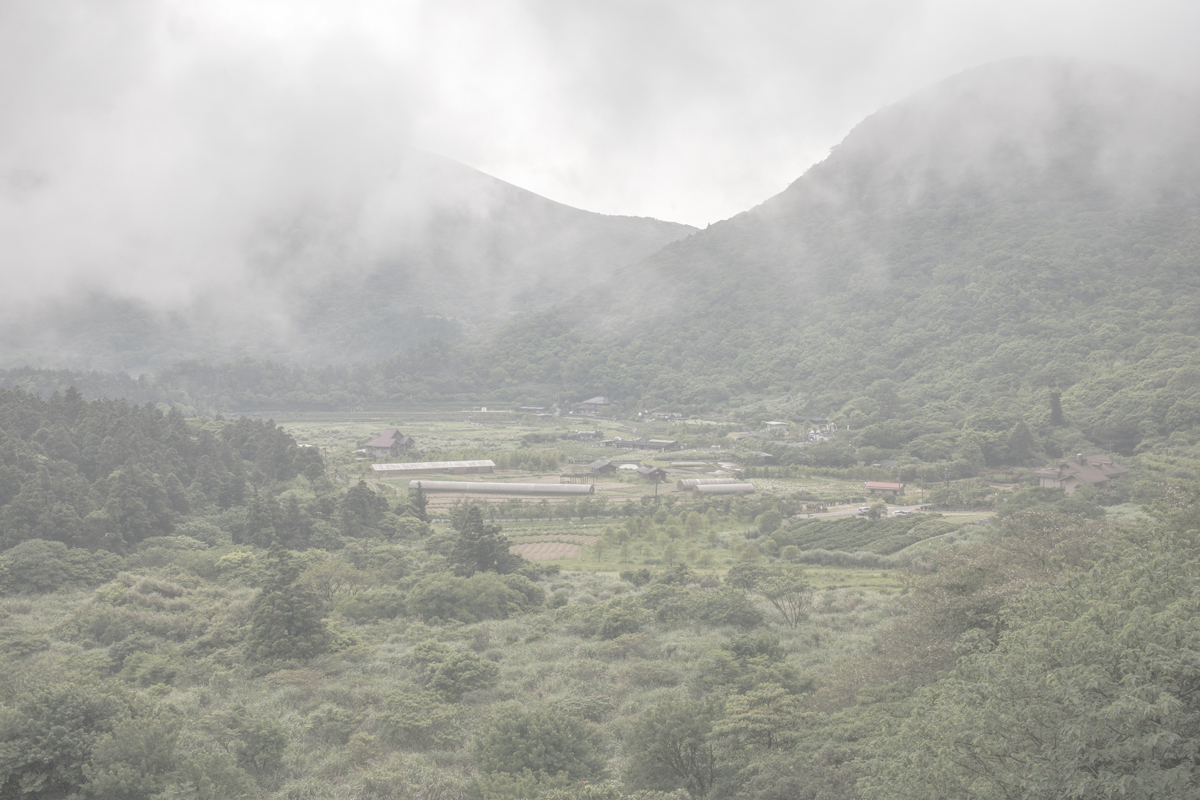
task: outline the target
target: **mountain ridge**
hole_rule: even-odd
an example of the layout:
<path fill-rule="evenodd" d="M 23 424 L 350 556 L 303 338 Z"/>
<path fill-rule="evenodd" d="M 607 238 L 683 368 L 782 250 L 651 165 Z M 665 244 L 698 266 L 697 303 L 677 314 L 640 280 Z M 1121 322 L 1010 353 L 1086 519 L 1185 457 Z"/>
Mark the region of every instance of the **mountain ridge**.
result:
<path fill-rule="evenodd" d="M 1165 422 L 1147 423 L 1128 410 L 1106 414 L 1070 391 L 1088 380 L 1103 380 L 1104 369 L 1087 369 L 1089 355 L 1112 351 L 1106 362 L 1129 371 L 1155 358 L 1129 355 L 1169 341 L 1160 334 L 1173 330 L 1197 344 L 1200 183 L 1200 106 L 1195 97 L 1118 68 L 1052 60 L 991 64 L 954 77 L 864 120 L 825 160 L 764 204 L 669 245 L 600 287 L 504 330 L 491 357 L 516 387 L 536 380 L 569 396 L 589 393 L 684 409 L 772 398 L 830 414 L 870 394 L 872 383 L 893 380 L 916 399 L 951 375 L 964 384 L 996 376 L 975 373 L 1000 350 L 1008 351 L 1007 388 L 997 385 L 988 402 L 1045 406 L 1045 392 L 1062 389 L 1066 405 L 1126 447 L 1153 438 Z M 1001 97 L 984 116 L 960 98 Z M 1171 379 L 1130 373 L 1119 394 L 1144 383 Z M 1078 326 L 1101 330 L 1108 326 L 1112 337 L 1078 341 Z M 526 359 L 503 356 L 538 342 Z M 932 394 L 945 401 L 963 392 L 943 389 Z M 924 140 L 919 133 L 932 123 L 939 136 Z"/>
<path fill-rule="evenodd" d="M 11 315 L 0 329 L 7 365 L 146 370 L 191 358 L 219 361 L 246 356 L 312 364 L 387 358 L 396 350 L 435 338 L 455 339 L 547 305 L 695 230 L 690 226 L 645 218 L 599 214 L 569 207 L 435 154 L 409 151 L 372 190 L 340 206 L 283 208 L 271 219 L 260 220 L 254 236 L 244 243 L 248 267 L 231 281 L 211 281 L 184 307 L 161 307 L 128 294 L 123 288 L 97 285 L 36 305 L 23 316 Z"/>
<path fill-rule="evenodd" d="M 1044 60 L 991 65 L 957 76 L 863 121 L 831 155 L 783 192 L 744 213 L 681 238 L 559 304 L 527 315 L 474 342 L 431 341 L 376 363 L 309 371 L 277 364 L 177 364 L 156 377 L 163 392 L 220 408 L 345 407 L 347 403 L 381 406 L 410 400 L 569 401 L 604 394 L 626 412 L 653 407 L 688 413 L 728 413 L 767 419 L 814 413 L 867 432 L 864 441 L 884 454 L 954 465 L 955 474 L 970 475 L 984 465 L 1007 463 L 1005 440 L 1023 427 L 1036 441 L 1020 458 L 1100 447 L 1123 451 L 1200 447 L 1200 165 L 1200 105 L 1194 97 L 1113 67 Z M 994 97 L 1003 86 L 1005 103 L 1031 106 L 1023 116 L 999 102 L 989 129 L 969 105 L 956 111 L 959 96 Z M 943 138 L 957 136 L 941 117 L 957 113 L 973 132 L 956 150 L 922 141 L 922 126 L 937 125 Z M 1014 151 L 1009 127 L 1023 133 L 1033 119 L 1039 132 Z M 1069 425 L 1052 424 L 1050 410 L 1056 392 Z M 883 145 L 904 140 L 894 156 Z"/>

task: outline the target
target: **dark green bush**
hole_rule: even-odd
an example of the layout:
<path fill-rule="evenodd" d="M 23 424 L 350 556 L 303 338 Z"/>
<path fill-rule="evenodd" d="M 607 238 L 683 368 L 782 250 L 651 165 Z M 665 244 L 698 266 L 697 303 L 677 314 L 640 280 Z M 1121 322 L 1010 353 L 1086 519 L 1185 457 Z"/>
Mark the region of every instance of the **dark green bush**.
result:
<path fill-rule="evenodd" d="M 407 596 L 408 611 L 427 620 L 456 620 L 469 623 L 487 619 L 503 619 L 517 615 L 541 603 L 545 592 L 522 576 L 507 575 L 502 577 L 493 572 L 479 572 L 469 577 L 460 577 L 445 573 L 430 575 L 421 580 Z"/>
<path fill-rule="evenodd" d="M 411 656 L 420 683 L 446 700 L 454 702 L 459 701 L 465 692 L 489 688 L 495 684 L 499 676 L 499 669 L 496 664 L 484 659 L 470 651 L 456 651 L 436 640 L 426 640 L 415 644 Z"/>
<path fill-rule="evenodd" d="M 474 743 L 473 752 L 480 771 L 486 773 L 520 774 L 525 770 L 552 776 L 564 773 L 573 781 L 591 780 L 603 774 L 603 760 L 592 742 L 591 729 L 583 720 L 553 708 L 528 709 L 513 707 L 502 712 L 481 730 Z"/>
<path fill-rule="evenodd" d="M 32 539 L 21 542 L 0 556 L 0 594 L 35 593 L 49 592 L 67 586 L 96 586 L 115 577 L 122 563 L 120 557 L 105 551 L 93 552 L 81 549 L 73 549 L 60 542 L 37 539 Z"/>
<path fill-rule="evenodd" d="M 362 593 L 344 597 L 337 602 L 334 610 L 339 614 L 358 623 L 363 623 L 386 619 L 393 619 L 404 614 L 406 608 L 405 593 L 392 587 L 385 587 Z"/>

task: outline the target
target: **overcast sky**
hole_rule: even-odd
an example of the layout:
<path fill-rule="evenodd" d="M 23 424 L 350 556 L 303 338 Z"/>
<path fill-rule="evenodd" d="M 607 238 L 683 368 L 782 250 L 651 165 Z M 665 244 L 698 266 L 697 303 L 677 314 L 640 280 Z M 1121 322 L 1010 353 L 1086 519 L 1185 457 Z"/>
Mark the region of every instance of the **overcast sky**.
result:
<path fill-rule="evenodd" d="M 58 262 L 92 251 L 96 271 L 120 270 L 113 262 L 170 246 L 176 261 L 220 258 L 222 248 L 239 249 L 236 220 L 266 213 L 280 196 L 352 197 L 407 144 L 431 150 L 563 203 L 598 212 L 658 217 L 700 226 L 739 213 L 778 192 L 826 154 L 863 116 L 939 79 L 988 61 L 1023 55 L 1096 57 L 1191 81 L 1200 71 L 1200 4 L 1190 0 L 982 0 L 741 0 L 732 3 L 707 0 L 388 0 L 203 0 L 4 0 L 0 5 L 0 235 L 5 247 L 4 290 L 77 279 L 79 270 L 57 269 Z M 157 270 L 153 277 L 156 293 L 171 294 L 172 270 Z"/>

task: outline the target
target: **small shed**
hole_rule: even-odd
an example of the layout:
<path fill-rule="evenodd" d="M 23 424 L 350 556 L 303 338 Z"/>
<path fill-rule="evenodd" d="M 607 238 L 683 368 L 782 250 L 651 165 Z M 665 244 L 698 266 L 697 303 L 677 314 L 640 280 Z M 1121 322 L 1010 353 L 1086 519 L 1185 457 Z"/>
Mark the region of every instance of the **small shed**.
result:
<path fill-rule="evenodd" d="M 612 401 L 602 396 L 597 396 L 580 402 L 580 412 L 585 415 L 594 416 L 602 412 L 605 406 L 610 405 Z"/>
<path fill-rule="evenodd" d="M 667 476 L 666 471 L 660 468 L 651 466 L 641 466 L 636 470 L 641 477 L 658 482 L 666 481 Z"/>
<path fill-rule="evenodd" d="M 633 449 L 648 450 L 663 452 L 677 449 L 679 444 L 674 440 L 640 439 L 626 441 L 622 444 Z"/>
<path fill-rule="evenodd" d="M 606 474 L 615 471 L 616 467 L 611 460 L 605 459 L 599 459 L 588 464 L 588 469 L 591 474 Z"/>
<path fill-rule="evenodd" d="M 902 496 L 904 495 L 905 484 L 896 482 L 867 481 L 864 485 L 865 489 L 868 494 L 877 495 Z"/>

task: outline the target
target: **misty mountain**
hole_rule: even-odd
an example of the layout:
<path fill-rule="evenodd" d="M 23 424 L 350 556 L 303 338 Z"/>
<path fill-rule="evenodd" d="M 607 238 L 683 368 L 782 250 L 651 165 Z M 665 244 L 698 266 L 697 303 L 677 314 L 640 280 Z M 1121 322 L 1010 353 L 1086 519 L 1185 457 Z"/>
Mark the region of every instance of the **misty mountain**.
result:
<path fill-rule="evenodd" d="M 875 457 L 907 457 L 966 477 L 981 468 L 1100 446 L 1121 450 L 1195 448 L 1200 437 L 1200 101 L 1193 95 L 1115 67 L 1048 60 L 1018 60 L 989 65 L 955 76 L 862 121 L 831 154 L 780 194 L 751 210 L 670 244 L 556 305 L 510 322 L 492 336 L 454 342 L 433 341 L 398 352 L 386 361 L 309 369 L 277 363 L 177 364 L 138 384 L 132 395 L 221 409 L 332 408 L 440 399 L 580 400 L 600 393 L 614 399 L 618 410 L 663 407 L 686 413 L 733 410 L 750 420 L 809 414 L 833 417 L 859 431 L 855 446 L 874 448 Z M 3 383 L 43 392 L 78 381 L 106 392 L 98 376 L 22 371 L 3 376 Z M 821 462 L 841 466 L 859 457 L 847 450 Z"/>
<path fill-rule="evenodd" d="M 6 365 L 63 366 L 121 370 L 155 368 L 186 359 L 221 361 L 246 356 L 310 364 L 383 359 L 399 349 L 434 339 L 451 340 L 482 331 L 564 299 L 695 230 L 689 226 L 652 219 L 595 214 L 559 204 L 440 156 L 409 150 L 370 190 L 318 202 L 299 202 L 257 221 L 239 246 L 238 258 L 247 265 L 225 277 L 212 281 L 186 303 L 172 305 L 141 299 L 100 282 L 30 303 L 24 313 L 10 313 L 0 327 L 0 344 Z"/>
<path fill-rule="evenodd" d="M 866 118 L 833 152 L 776 198 L 674 244 L 556 307 L 504 330 L 487 362 L 514 387 L 539 383 L 571 395 L 603 394 L 643 404 L 686 408 L 767 398 L 800 414 L 842 411 L 859 423 L 908 408 L 944 402 L 958 421 L 970 410 L 999 409 L 1009 424 L 1028 413 L 1045 422 L 1048 391 L 1062 390 L 1064 404 L 1097 440 L 1129 446 L 1200 421 L 1199 381 L 1177 376 L 1200 365 L 1200 104 L 1195 96 L 1116 67 L 1051 60 L 1015 60 L 970 70 Z M 1151 397 L 1174 380 L 1180 392 Z"/>

